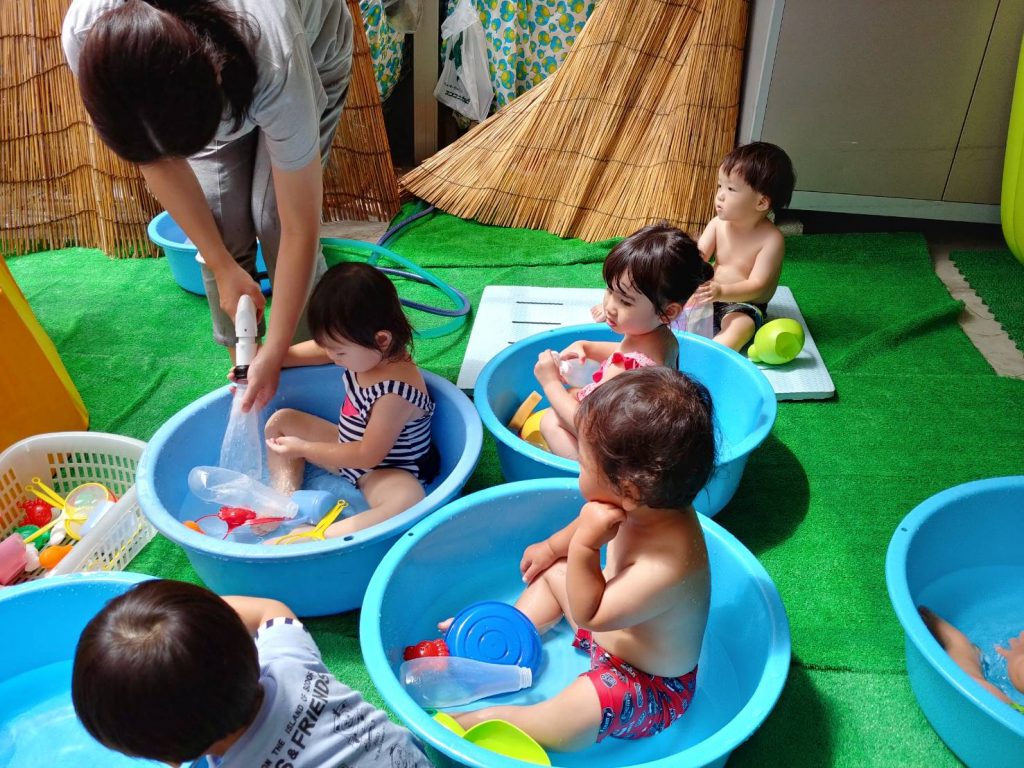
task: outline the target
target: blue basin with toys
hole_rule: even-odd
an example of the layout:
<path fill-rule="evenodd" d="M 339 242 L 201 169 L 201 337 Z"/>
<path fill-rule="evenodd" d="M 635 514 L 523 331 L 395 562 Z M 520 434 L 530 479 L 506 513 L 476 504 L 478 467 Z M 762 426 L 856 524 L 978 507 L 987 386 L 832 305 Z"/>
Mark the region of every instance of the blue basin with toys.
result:
<path fill-rule="evenodd" d="M 196 519 L 196 499 L 189 491 L 188 476 L 193 466 L 216 465 L 233 398 L 229 386 L 205 395 L 170 418 L 154 435 L 138 467 L 137 484 L 141 509 L 158 530 L 185 550 L 187 557 L 204 583 L 218 594 L 245 594 L 279 599 L 302 616 L 327 615 L 359 608 L 370 576 L 386 552 L 408 528 L 459 494 L 478 462 L 482 443 L 482 427 L 473 405 L 462 392 L 447 380 L 424 370 L 423 375 L 437 409 L 431 422 L 432 438 L 440 455 L 440 471 L 434 481 L 427 485 L 425 498 L 400 514 L 374 526 L 340 538 L 273 546 L 203 534 L 185 526 L 183 521 Z M 344 398 L 342 371 L 334 365 L 284 369 L 277 394 L 265 410 L 265 416 L 282 407 L 297 408 L 335 422 Z M 321 472 L 325 490 L 352 501 L 353 510 L 363 501 L 360 493 L 343 479 Z"/>
<path fill-rule="evenodd" d="M 712 517 L 725 506 L 735 493 L 750 455 L 770 432 L 777 413 L 776 395 L 766 377 L 752 362 L 730 349 L 709 339 L 689 333 L 676 332 L 679 343 L 679 369 L 703 383 L 712 395 L 717 431 L 717 462 L 712 478 L 694 501 L 695 509 Z M 579 462 L 558 456 L 524 440 L 507 425 L 531 392 L 544 393 L 532 373 L 539 354 L 546 349 L 560 351 L 576 340 L 617 341 L 621 338 L 604 324 L 566 326 L 540 333 L 514 343 L 499 353 L 484 366 L 476 382 L 475 402 L 484 425 L 495 436 L 501 468 L 506 480 L 513 481 L 545 477 L 576 477 L 579 473 Z M 535 408 L 547 408 L 545 397 Z"/>
<path fill-rule="evenodd" d="M 527 763 L 491 752 L 453 733 L 418 705 L 397 678 L 406 645 L 438 634 L 435 623 L 482 599 L 513 603 L 523 589 L 519 564 L 524 549 L 570 523 L 583 503 L 576 479 L 548 478 L 500 485 L 455 500 L 401 536 L 375 572 L 365 595 L 360 622 L 360 643 L 368 671 L 385 702 L 411 730 L 455 764 L 480 768 L 523 768 Z M 552 764 L 561 768 L 691 768 L 724 765 L 733 750 L 752 735 L 772 710 L 786 681 L 790 662 L 790 635 L 787 617 L 774 583 L 754 556 L 733 536 L 709 518 L 700 517 L 709 551 L 712 580 L 710 616 L 701 651 L 696 693 L 682 721 L 654 737 L 638 740 L 608 739 L 576 753 L 548 752 Z M 588 658 L 571 647 L 572 629 L 563 621 L 543 636 L 540 666 L 530 688 L 471 704 L 468 709 L 491 704 L 528 704 L 552 697 L 588 667 Z"/>

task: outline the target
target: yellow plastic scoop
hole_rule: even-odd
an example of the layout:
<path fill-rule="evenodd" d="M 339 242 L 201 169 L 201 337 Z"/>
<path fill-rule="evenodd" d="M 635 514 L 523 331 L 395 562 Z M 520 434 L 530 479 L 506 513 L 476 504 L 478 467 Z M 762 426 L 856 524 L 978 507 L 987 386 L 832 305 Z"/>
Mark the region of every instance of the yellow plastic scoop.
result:
<path fill-rule="evenodd" d="M 80 485 L 73 489 L 66 498 L 62 497 L 46 484 L 38 477 L 33 477 L 30 483 L 26 484 L 25 490 L 60 510 L 62 514 L 34 535 L 40 535 L 62 519 L 64 528 L 72 539 L 77 541 L 81 538 L 83 525 L 87 522 L 91 514 L 100 514 L 117 499 L 103 484 L 93 482 Z"/>
<path fill-rule="evenodd" d="M 467 741 L 490 751 L 536 765 L 551 766 L 551 761 L 544 749 L 531 737 L 513 724 L 499 719 L 489 720 L 478 724 L 467 731 L 450 715 L 439 711 L 434 714 L 433 719 L 446 728 Z"/>
<path fill-rule="evenodd" d="M 544 766 L 552 766 L 551 761 L 544 749 L 531 737 L 513 724 L 496 718 L 477 724 L 464 733 L 464 739 L 483 748 L 521 761 Z"/>
<path fill-rule="evenodd" d="M 275 540 L 274 544 L 291 544 L 307 540 L 318 540 L 322 541 L 326 539 L 325 531 L 334 522 L 344 509 L 348 507 L 348 502 L 341 498 L 335 505 L 317 524 L 314 528 L 304 531 L 296 531 L 286 534 Z"/>

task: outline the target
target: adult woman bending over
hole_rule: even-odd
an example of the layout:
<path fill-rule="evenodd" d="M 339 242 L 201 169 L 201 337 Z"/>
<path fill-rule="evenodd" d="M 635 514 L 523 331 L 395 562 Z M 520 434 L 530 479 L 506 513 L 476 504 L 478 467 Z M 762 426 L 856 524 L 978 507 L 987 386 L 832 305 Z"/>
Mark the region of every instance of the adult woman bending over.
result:
<path fill-rule="evenodd" d="M 233 351 L 235 340 L 233 319 L 240 295 L 250 294 L 258 309 L 265 341 L 249 369 L 245 408 L 265 406 L 277 389 L 281 364 L 292 341 L 308 339 L 304 308 L 311 288 L 326 269 L 319 243 L 323 168 L 345 100 L 352 60 L 352 19 L 343 0 L 73 0 L 63 23 L 63 45 L 87 109 L 102 140 L 121 158 L 139 164 L 147 185 L 200 251 L 215 340 Z M 267 330 L 263 324 L 264 297 L 254 276 L 258 236 L 274 287 L 274 312 Z"/>

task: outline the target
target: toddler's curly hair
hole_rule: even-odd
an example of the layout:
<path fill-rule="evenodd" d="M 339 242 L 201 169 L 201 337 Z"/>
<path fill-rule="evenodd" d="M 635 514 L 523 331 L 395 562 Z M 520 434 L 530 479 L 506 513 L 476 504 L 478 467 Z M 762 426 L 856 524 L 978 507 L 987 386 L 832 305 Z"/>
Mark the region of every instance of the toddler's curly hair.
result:
<path fill-rule="evenodd" d="M 704 385 L 677 370 L 662 366 L 652 366 L 622 373 L 604 383 L 583 400 L 575 418 L 578 434 L 602 472 L 619 492 L 640 504 L 656 508 L 687 508 L 708 481 L 714 468 L 716 452 L 711 395 Z"/>

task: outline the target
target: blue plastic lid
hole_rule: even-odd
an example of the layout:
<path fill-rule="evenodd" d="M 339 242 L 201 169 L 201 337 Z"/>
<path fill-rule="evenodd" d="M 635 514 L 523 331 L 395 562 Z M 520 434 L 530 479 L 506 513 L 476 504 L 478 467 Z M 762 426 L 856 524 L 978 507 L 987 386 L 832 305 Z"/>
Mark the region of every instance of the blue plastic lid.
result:
<path fill-rule="evenodd" d="M 528 617 L 512 605 L 496 601 L 483 601 L 469 605 L 456 614 L 446 634 L 446 641 L 452 655 L 471 658 L 492 663 L 529 667 L 535 676 L 539 669 L 542 649 L 540 635 Z"/>

